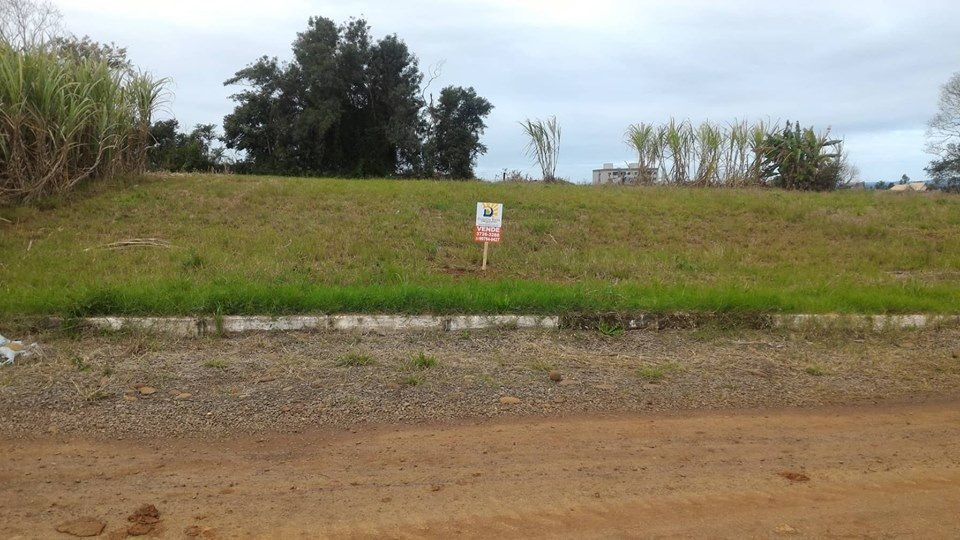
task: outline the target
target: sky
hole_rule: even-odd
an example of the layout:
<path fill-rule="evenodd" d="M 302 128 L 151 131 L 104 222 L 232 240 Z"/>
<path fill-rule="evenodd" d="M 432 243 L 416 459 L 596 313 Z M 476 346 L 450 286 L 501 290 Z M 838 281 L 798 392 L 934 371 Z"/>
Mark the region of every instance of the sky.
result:
<path fill-rule="evenodd" d="M 236 71 L 264 55 L 290 59 L 292 41 L 311 15 L 342 21 L 361 16 L 367 19 L 375 37 L 397 33 L 419 57 L 422 71 L 442 62 L 442 74 L 430 89 L 451 85 L 472 86 L 494 105 L 483 140 L 490 150 L 478 161 L 477 174 L 492 179 L 504 169 L 540 174 L 523 152 L 525 142 L 518 121 L 556 115 L 563 129 L 558 175 L 574 181 L 589 181 L 592 170 L 607 162 L 622 164 L 635 160 L 623 137 L 630 123 L 663 123 L 671 118 L 725 122 L 736 119 L 797 120 L 842 138 L 850 159 L 866 182 L 898 180 L 903 173 L 920 180 L 932 156 L 925 152 L 926 122 L 935 113 L 940 86 L 960 68 L 960 3 L 955 0 L 868 0 L 786 2 L 721 0 L 437 0 L 282 0 L 260 1 L 220 0 L 55 0 L 69 32 L 128 47 L 129 57 L 141 68 L 171 80 L 172 98 L 163 116 L 174 115 L 185 128 L 201 122 L 219 124 L 235 105 L 228 97 L 238 89 L 222 86 Z"/>

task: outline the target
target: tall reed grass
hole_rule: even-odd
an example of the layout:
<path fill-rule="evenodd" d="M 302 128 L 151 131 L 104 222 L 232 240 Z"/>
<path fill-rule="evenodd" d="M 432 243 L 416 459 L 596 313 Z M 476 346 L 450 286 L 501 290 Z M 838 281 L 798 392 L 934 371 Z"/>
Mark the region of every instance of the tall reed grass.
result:
<path fill-rule="evenodd" d="M 636 152 L 643 183 L 661 183 L 707 187 L 736 187 L 764 185 L 761 163 L 762 150 L 768 134 L 778 131 L 778 126 L 763 121 L 752 123 L 739 121 L 723 124 L 707 122 L 697 125 L 690 122 L 672 119 L 662 126 L 642 123 L 630 126 L 627 131 L 626 141 Z"/>
<path fill-rule="evenodd" d="M 64 192 L 85 181 L 117 175 L 141 172 L 145 169 L 151 117 L 160 105 L 164 94 L 165 81 L 110 66 L 104 58 L 70 58 L 47 46 L 20 50 L 0 44 L 0 202 L 24 201 Z"/>
<path fill-rule="evenodd" d="M 550 182 L 556 180 L 556 169 L 559 157 L 559 147 L 561 135 L 561 128 L 555 117 L 551 117 L 546 120 L 532 120 L 528 119 L 520 123 L 528 138 L 528 142 L 525 151 L 541 168 L 544 181 Z"/>

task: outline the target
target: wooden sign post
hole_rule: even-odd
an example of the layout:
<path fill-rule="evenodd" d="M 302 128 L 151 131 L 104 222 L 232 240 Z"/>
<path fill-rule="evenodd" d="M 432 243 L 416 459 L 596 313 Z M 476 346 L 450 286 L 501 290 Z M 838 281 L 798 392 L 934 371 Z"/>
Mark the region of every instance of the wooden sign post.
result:
<path fill-rule="evenodd" d="M 500 243 L 503 213 L 503 205 L 500 203 L 489 203 L 477 202 L 476 221 L 474 231 L 474 238 L 475 242 L 483 242 L 484 246 L 481 270 L 485 271 L 487 266 L 489 246 L 491 242 Z"/>

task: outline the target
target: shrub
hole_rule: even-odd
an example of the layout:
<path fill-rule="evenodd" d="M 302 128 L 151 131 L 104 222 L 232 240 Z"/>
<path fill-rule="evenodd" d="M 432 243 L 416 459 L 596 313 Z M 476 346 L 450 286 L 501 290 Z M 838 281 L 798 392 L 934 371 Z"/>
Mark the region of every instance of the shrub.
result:
<path fill-rule="evenodd" d="M 803 128 L 798 124 L 788 123 L 782 132 L 768 135 L 760 151 L 762 175 L 769 185 L 786 189 L 817 191 L 827 191 L 836 189 L 842 181 L 843 169 L 842 141 L 829 139 L 829 131 L 824 134 L 818 134 L 811 128 Z"/>

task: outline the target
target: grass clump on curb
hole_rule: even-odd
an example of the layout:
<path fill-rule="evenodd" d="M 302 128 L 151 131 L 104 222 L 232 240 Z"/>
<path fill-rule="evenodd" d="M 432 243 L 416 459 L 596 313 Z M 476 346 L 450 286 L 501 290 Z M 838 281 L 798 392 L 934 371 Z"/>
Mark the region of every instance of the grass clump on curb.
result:
<path fill-rule="evenodd" d="M 335 364 L 338 367 L 361 367 L 373 365 L 377 362 L 372 357 L 366 354 L 358 353 L 351 353 L 338 358 Z"/>
<path fill-rule="evenodd" d="M 620 337 L 624 335 L 625 330 L 622 324 L 615 322 L 611 323 L 601 319 L 597 324 L 597 331 L 602 335 L 608 337 Z"/>

